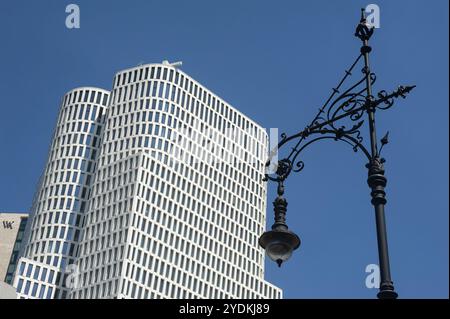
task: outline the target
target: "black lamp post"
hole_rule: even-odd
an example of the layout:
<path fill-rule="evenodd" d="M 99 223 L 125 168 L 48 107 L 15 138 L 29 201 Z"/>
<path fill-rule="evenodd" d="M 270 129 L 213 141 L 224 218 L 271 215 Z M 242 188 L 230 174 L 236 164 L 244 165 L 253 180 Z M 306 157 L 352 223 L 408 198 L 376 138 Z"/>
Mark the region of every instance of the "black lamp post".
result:
<path fill-rule="evenodd" d="M 356 153 L 359 149 L 367 158 L 368 177 L 367 182 L 371 190 L 371 202 L 375 209 L 375 213 L 380 270 L 380 290 L 377 296 L 381 299 L 394 299 L 398 296 L 395 290 L 391 279 L 384 208 L 386 203 L 385 192 L 386 180 L 383 164 L 385 160 L 381 156 L 381 151 L 384 145 L 388 143 L 388 133 L 381 140 L 381 147 L 378 149 L 375 122 L 375 110 L 387 110 L 394 104 L 394 99 L 400 97 L 404 98 L 415 86 L 401 86 L 396 90 L 389 94 L 385 90 L 378 92 L 376 97 L 372 95 L 372 86 L 376 80 L 376 76 L 371 70 L 369 64 L 369 55 L 371 51 L 369 41 L 375 29 L 367 23 L 364 9 L 362 9 L 361 19 L 356 29 L 355 35 L 363 42 L 359 55 L 339 83 L 315 117 L 305 129 L 289 137 L 283 133 L 276 149 L 272 151 L 267 167 L 275 166 L 275 173 L 266 173 L 265 180 L 270 180 L 278 183 L 278 196 L 274 202 L 275 222 L 271 230 L 264 233 L 259 240 L 260 245 L 272 260 L 276 261 L 279 266 L 290 257 L 293 251 L 299 247 L 300 243 L 299 237 L 288 229 L 286 222 L 287 201 L 283 198 L 284 190 L 284 182 L 291 172 L 300 172 L 305 165 L 299 156 L 304 149 L 316 141 L 327 139 L 332 139 L 345 142 L 351 146 Z M 354 84 L 346 89 L 342 89 L 344 83 L 362 59 L 364 64 L 362 69 L 363 77 Z M 281 147 L 291 141 L 297 142 L 285 158 L 273 163 L 273 157 Z M 367 113 L 370 141 L 370 152 L 363 144 L 363 138 L 360 131 L 365 121 L 363 117 Z"/>

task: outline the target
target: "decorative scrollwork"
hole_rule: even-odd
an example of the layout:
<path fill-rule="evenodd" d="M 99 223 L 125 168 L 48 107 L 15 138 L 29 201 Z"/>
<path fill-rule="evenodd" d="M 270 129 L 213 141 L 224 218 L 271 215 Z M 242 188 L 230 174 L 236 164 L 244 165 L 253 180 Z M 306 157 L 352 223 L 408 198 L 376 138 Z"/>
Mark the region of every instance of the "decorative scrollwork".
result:
<path fill-rule="evenodd" d="M 314 141 L 326 138 L 332 138 L 335 140 L 342 140 L 352 145 L 353 150 L 357 151 L 363 140 L 360 129 L 365 121 L 361 119 L 364 114 L 367 98 L 362 94 L 366 89 L 363 84 L 368 79 L 372 85 L 376 81 L 376 76 L 372 73 L 368 73 L 363 69 L 364 76 L 355 83 L 340 93 L 341 88 L 348 77 L 352 75 L 352 71 L 361 59 L 361 55 L 359 55 L 356 60 L 348 70 L 346 70 L 343 78 L 339 83 L 337 87 L 333 88 L 332 93 L 323 106 L 319 109 L 317 114 L 311 123 L 301 132 L 295 136 L 288 137 L 284 132 L 280 136 L 278 148 L 293 139 L 299 139 L 296 145 L 292 148 L 288 157 L 275 163 L 277 167 L 271 167 L 270 159 L 266 166 L 270 168 L 273 176 L 269 174 L 265 174 L 265 180 L 282 181 L 293 171 L 300 172 L 304 167 L 304 162 L 298 159 L 299 155 L 305 147 Z M 303 143 L 312 134 L 326 134 L 326 137 L 315 138 L 311 141 Z M 341 120 L 347 118 L 354 124 L 348 125 L 344 124 Z M 277 150 L 273 150 L 270 156 L 277 154 Z M 341 122 L 340 127 L 337 126 L 337 122 Z M 345 136 L 352 138 L 344 139 Z"/>
<path fill-rule="evenodd" d="M 399 97 L 406 98 L 406 94 L 416 87 L 415 85 L 413 86 L 399 86 L 397 90 L 389 94 L 384 90 L 380 91 L 377 95 L 379 99 L 373 102 L 374 107 L 384 110 L 388 109 L 393 106 L 394 102 L 394 99 Z"/>
<path fill-rule="evenodd" d="M 394 103 L 394 98 L 392 97 L 388 97 L 388 95 L 387 91 L 383 90 L 379 92 L 378 91 L 377 97 L 383 100 L 384 107 L 380 103 L 377 107 L 380 109 L 384 109 L 382 110 L 389 109 Z"/>
<path fill-rule="evenodd" d="M 270 171 L 265 173 L 265 177 L 262 179 L 265 181 L 270 180 L 278 182 L 283 182 L 289 175 L 293 168 L 291 160 L 287 159 L 282 159 L 275 163 L 271 163 L 271 161 L 266 162 L 266 170 Z M 275 172 L 276 177 L 271 176 L 268 172 Z M 297 164 L 297 169 L 295 169 L 295 172 L 298 168 Z"/>
<path fill-rule="evenodd" d="M 373 34 L 374 30 L 374 28 L 370 26 L 367 22 L 364 11 L 366 9 L 362 9 L 361 14 L 361 18 L 360 22 L 357 26 L 356 30 L 355 31 L 355 36 L 359 38 L 360 40 L 364 42 L 369 40 Z"/>
<path fill-rule="evenodd" d="M 279 176 L 281 180 L 284 180 L 289 174 L 292 169 L 292 164 L 290 160 L 288 159 L 283 159 L 278 162 L 278 163 L 276 171 L 277 176 Z"/>
<path fill-rule="evenodd" d="M 278 149 L 291 141 L 297 141 L 287 157 L 272 164 L 277 167 L 265 175 L 265 180 L 284 181 L 292 171 L 299 172 L 304 168 L 304 162 L 300 159 L 300 155 L 305 148 L 316 141 L 327 139 L 332 139 L 336 141 L 342 141 L 350 145 L 355 153 L 359 150 L 371 161 L 373 155 L 363 146 L 363 137 L 360 130 L 365 122 L 363 115 L 367 112 L 372 112 L 376 108 L 383 110 L 389 109 L 394 104 L 394 100 L 399 97 L 403 98 L 416 86 L 401 86 L 395 91 L 389 94 L 384 90 L 378 92 L 377 99 L 371 95 L 371 87 L 376 81 L 376 75 L 370 71 L 368 63 L 368 54 L 371 50 L 368 41 L 373 33 L 373 28 L 368 27 L 363 12 L 361 20 L 354 34 L 363 41 L 360 54 L 347 70 L 337 86 L 333 88 L 331 94 L 310 123 L 302 131 L 290 136 L 283 132 L 276 149 L 271 152 L 270 160 L 266 166 L 269 167 L 274 155 L 278 155 Z M 342 88 L 347 79 L 352 76 L 352 72 L 362 59 L 365 63 L 361 69 L 363 77 L 343 91 Z"/>
<path fill-rule="evenodd" d="M 297 161 L 295 165 L 296 167 L 296 168 L 292 170 L 295 172 L 301 172 L 299 171 L 303 170 L 304 166 L 304 162 L 300 160 L 301 161 Z"/>
<path fill-rule="evenodd" d="M 324 108 L 320 109 L 318 114 L 303 136 L 306 137 L 311 134 L 316 133 L 324 134 L 326 133 L 335 135 L 335 140 L 341 140 L 343 136 L 352 136 L 360 145 L 363 141 L 360 129 L 364 123 L 363 116 L 365 112 L 368 98 L 363 94 L 366 90 L 366 86 L 362 85 L 368 80 L 372 86 L 376 80 L 376 75 L 363 68 L 361 72 L 365 75 L 359 80 L 334 99 L 328 99 L 329 105 Z M 344 118 L 348 118 L 352 122 L 358 122 L 350 125 L 341 123 Z M 353 149 L 357 152 L 358 146 L 353 144 Z M 333 93 L 339 93 L 339 89 L 334 88 Z M 342 80 L 339 86 L 343 84 Z M 336 125 L 340 122 L 340 126 Z"/>
<path fill-rule="evenodd" d="M 355 32 L 355 36 L 361 39 L 362 41 L 369 40 L 372 35 L 373 35 L 374 29 L 367 25 L 366 21 L 365 19 L 361 21 L 361 22 L 357 27 Z"/>

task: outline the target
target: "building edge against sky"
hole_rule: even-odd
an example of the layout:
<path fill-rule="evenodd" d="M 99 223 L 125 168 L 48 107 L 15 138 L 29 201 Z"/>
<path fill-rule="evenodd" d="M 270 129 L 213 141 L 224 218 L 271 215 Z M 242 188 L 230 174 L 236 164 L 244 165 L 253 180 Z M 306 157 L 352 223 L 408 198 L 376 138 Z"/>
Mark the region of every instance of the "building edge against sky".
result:
<path fill-rule="evenodd" d="M 258 246 L 257 239 L 265 229 L 266 185 L 262 180 L 268 145 L 267 134 L 264 129 L 184 73 L 168 64 L 147 64 L 116 73 L 112 92 L 94 88 L 81 88 L 70 91 L 63 98 L 47 164 L 34 201 L 27 245 L 19 264 L 14 282 L 20 297 L 29 298 L 280 298 L 283 291 L 264 280 L 264 251 Z M 66 265 L 76 265 L 76 284 L 67 279 L 74 275 L 67 271 Z M 188 162 L 171 160 L 174 150 L 188 158 Z M 236 139 L 226 135 L 230 129 L 241 134 Z M 229 162 L 219 157 L 215 149 L 219 149 Z M 205 153 L 212 162 L 205 161 Z"/>

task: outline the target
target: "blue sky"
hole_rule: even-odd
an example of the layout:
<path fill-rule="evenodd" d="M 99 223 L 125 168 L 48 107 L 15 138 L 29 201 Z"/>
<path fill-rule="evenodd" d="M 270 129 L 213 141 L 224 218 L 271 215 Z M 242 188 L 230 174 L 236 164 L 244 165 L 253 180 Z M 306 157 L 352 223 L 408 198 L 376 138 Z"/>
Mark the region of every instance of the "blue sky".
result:
<path fill-rule="evenodd" d="M 115 72 L 142 63 L 183 60 L 183 70 L 266 128 L 274 127 L 291 134 L 305 127 L 359 51 L 360 43 L 353 35 L 361 9 L 371 2 L 360 1 L 241 1 L 173 0 L 155 1 L 73 1 L 81 8 L 81 29 L 70 30 L 65 27 L 67 1 L 4 1 L 0 1 L 0 111 L 0 211 L 27 211 L 39 176 L 44 166 L 60 100 L 63 94 L 74 87 L 91 85 L 109 89 Z M 448 0 L 432 1 L 375 1 L 381 9 L 381 26 L 372 38 L 371 67 L 378 77 L 374 91 L 395 89 L 399 84 L 417 84 L 416 90 L 389 110 L 376 113 L 379 136 L 390 130 L 390 143 L 385 147 L 388 204 L 386 208 L 393 280 L 401 298 L 448 298 L 449 269 L 448 242 L 449 188 L 448 115 Z M 286 264 L 279 268 L 272 262 L 266 262 L 266 279 L 283 288 L 286 298 L 374 298 L 376 291 L 365 287 L 365 266 L 377 262 L 375 222 L 367 184 L 364 157 L 333 141 L 313 145 L 304 155 L 305 169 L 299 174 L 291 177 L 286 185 L 289 226 L 302 238 L 302 246 Z M 273 200 L 275 189 L 270 186 L 268 202 Z M 269 205 L 268 222 L 273 218 Z"/>

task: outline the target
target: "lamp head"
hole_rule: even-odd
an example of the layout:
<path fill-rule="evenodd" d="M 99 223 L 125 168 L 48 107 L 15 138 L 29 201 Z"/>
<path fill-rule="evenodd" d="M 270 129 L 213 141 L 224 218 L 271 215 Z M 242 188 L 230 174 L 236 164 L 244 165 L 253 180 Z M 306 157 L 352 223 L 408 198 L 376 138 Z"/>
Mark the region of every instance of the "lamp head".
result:
<path fill-rule="evenodd" d="M 286 228 L 275 228 L 269 231 L 268 231 L 261 235 L 259 239 L 259 245 L 266 250 L 267 255 L 274 261 L 281 267 L 281 264 L 287 260 L 291 257 L 293 251 L 297 249 L 300 245 L 300 238 L 294 233 L 290 231 Z"/>

